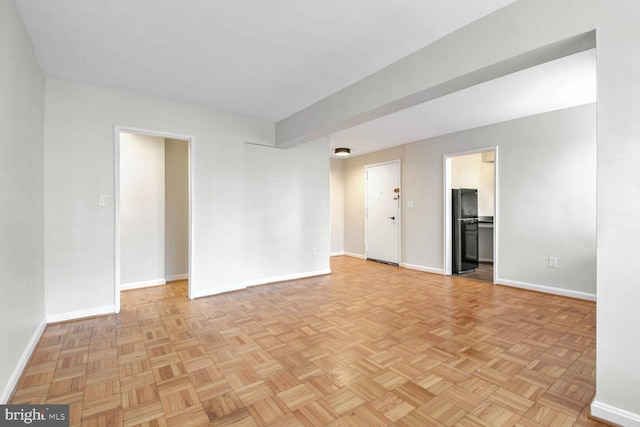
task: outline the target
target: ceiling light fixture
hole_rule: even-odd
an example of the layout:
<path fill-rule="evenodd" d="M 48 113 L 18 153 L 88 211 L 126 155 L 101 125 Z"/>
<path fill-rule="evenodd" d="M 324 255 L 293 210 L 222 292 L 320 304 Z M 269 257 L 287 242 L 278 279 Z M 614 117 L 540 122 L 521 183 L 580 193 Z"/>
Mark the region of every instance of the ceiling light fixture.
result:
<path fill-rule="evenodd" d="M 336 154 L 334 155 L 341 157 L 345 157 L 350 155 L 350 149 L 348 148 L 336 148 L 334 153 Z"/>

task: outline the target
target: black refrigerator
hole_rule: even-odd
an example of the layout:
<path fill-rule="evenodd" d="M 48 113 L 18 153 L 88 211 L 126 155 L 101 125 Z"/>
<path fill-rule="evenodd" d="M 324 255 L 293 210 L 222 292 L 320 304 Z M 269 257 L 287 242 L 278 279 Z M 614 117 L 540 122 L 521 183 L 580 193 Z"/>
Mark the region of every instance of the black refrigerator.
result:
<path fill-rule="evenodd" d="M 479 254 L 478 237 L 478 204 L 477 189 L 452 189 L 452 225 L 453 229 L 452 238 L 453 259 L 452 266 L 452 274 L 458 274 L 472 271 L 478 267 Z"/>

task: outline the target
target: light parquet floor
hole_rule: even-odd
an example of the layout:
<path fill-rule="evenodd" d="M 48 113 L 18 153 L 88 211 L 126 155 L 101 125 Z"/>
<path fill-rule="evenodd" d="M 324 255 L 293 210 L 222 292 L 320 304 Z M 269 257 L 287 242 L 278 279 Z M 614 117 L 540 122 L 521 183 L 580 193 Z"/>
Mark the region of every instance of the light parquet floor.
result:
<path fill-rule="evenodd" d="M 444 277 L 346 257 L 332 258 L 332 275 L 270 285 L 191 301 L 186 298 L 187 282 L 175 282 L 165 286 L 122 292 L 121 314 L 48 325 L 18 385 L 11 403 L 70 403 L 71 425 L 94 426 L 175 425 L 262 426 L 594 426 L 600 424 L 588 418 L 588 407 L 594 395 L 595 369 L 595 303 L 518 290 L 455 277 Z"/>

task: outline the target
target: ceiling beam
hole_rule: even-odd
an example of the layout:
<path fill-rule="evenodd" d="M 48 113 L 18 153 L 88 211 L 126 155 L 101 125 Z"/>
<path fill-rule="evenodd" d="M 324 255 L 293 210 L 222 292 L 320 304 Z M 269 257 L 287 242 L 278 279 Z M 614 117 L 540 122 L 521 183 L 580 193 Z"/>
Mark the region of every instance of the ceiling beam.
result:
<path fill-rule="evenodd" d="M 596 44 L 595 31 L 595 0 L 520 0 L 448 35 L 426 47 L 276 123 L 276 147 L 287 148 L 423 103 L 448 94 L 549 61 L 594 48 Z"/>

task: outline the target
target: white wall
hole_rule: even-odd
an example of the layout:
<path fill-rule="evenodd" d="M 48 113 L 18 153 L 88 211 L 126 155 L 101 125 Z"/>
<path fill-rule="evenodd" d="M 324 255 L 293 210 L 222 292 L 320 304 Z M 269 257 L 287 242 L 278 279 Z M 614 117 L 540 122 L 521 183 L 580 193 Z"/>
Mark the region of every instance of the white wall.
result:
<path fill-rule="evenodd" d="M 121 272 L 120 283 L 123 288 L 138 286 L 142 284 L 164 284 L 165 273 L 165 138 L 149 135 L 120 132 L 120 251 Z"/>
<path fill-rule="evenodd" d="M 0 1 L 0 193 L 2 197 L 0 204 L 0 333 L 0 403 L 6 402 L 29 355 L 28 351 L 44 326 L 45 310 L 43 256 L 43 212 L 44 100 L 44 79 L 35 60 L 30 40 L 12 1 Z"/>
<path fill-rule="evenodd" d="M 288 151 L 273 150 L 274 155 L 263 153 L 264 147 L 246 149 L 246 141 L 274 145 L 274 124 L 214 111 L 132 94 L 54 80 L 47 80 L 45 143 L 46 148 L 45 187 L 45 269 L 47 312 L 53 319 L 108 312 L 114 310 L 114 206 L 98 207 L 98 194 L 114 194 L 114 125 L 192 137 L 193 241 L 191 285 L 195 297 L 245 287 L 249 278 L 252 283 L 276 277 L 327 270 L 330 249 L 329 210 L 329 177 L 328 142 L 318 142 Z M 283 181 L 295 192 L 288 196 L 292 211 L 286 214 L 302 220 L 307 232 L 300 234 L 299 228 L 285 228 L 278 238 L 293 255 L 272 269 L 248 269 L 247 248 L 272 247 L 270 234 L 246 234 L 246 202 L 253 203 L 250 213 L 269 218 L 283 214 L 281 205 L 255 199 L 246 194 L 261 194 L 265 180 L 274 186 Z M 258 255 L 272 262 L 274 253 L 264 250 Z M 277 194 L 280 188 L 270 187 L 267 194 Z M 311 255 L 311 247 L 316 247 L 318 255 Z M 255 149 L 265 156 L 255 157 Z"/>
<path fill-rule="evenodd" d="M 344 252 L 344 159 L 330 158 L 330 175 L 331 219 L 331 254 L 340 254 Z"/>
<path fill-rule="evenodd" d="M 451 184 L 452 188 L 473 188 L 478 189 L 478 216 L 494 216 L 494 163 L 490 162 L 484 162 L 482 159 L 482 153 L 471 154 L 453 157 L 451 160 Z"/>
<path fill-rule="evenodd" d="M 170 280 L 181 278 L 186 278 L 188 274 L 189 208 L 189 176 L 188 141 L 171 139 L 165 139 L 165 279 Z"/>
<path fill-rule="evenodd" d="M 106 312 L 114 309 L 114 206 L 98 207 L 98 194 L 108 194 L 112 199 L 114 190 L 114 125 L 151 130 L 193 137 L 192 153 L 193 193 L 194 197 L 193 268 L 190 280 L 196 294 L 204 294 L 232 286 L 242 286 L 244 279 L 245 140 L 273 144 L 274 124 L 238 116 L 132 94 L 48 79 L 46 84 L 45 169 L 45 270 L 47 313 L 57 318 Z M 313 218 L 321 214 L 312 211 L 304 213 Z M 295 180 L 298 176 L 291 174 L 290 179 Z M 328 256 L 328 250 L 318 256 Z"/>
<path fill-rule="evenodd" d="M 597 275 L 598 279 L 596 397 L 591 411 L 596 415 L 626 426 L 640 426 L 640 311 L 638 307 L 640 292 L 637 275 L 640 265 L 639 257 L 640 251 L 640 169 L 637 162 L 640 157 L 640 59 L 637 54 L 640 49 L 640 33 L 637 26 L 640 21 L 640 2 L 633 0 L 598 1 L 598 49 L 597 53 L 598 97 L 598 177 L 597 185 L 598 241 Z"/>
<path fill-rule="evenodd" d="M 328 138 L 323 138 L 286 150 L 249 144 L 245 148 L 246 170 L 246 193 L 245 228 L 247 242 L 244 268 L 247 285 L 260 284 L 284 279 L 291 276 L 309 273 L 329 273 L 330 229 L 329 173 Z"/>
<path fill-rule="evenodd" d="M 490 141 L 499 147 L 498 206 L 497 218 L 499 222 L 498 283 L 542 286 L 584 297 L 593 297 L 595 293 L 596 228 L 595 211 L 595 176 L 596 166 L 595 105 L 587 105 L 452 134 L 345 160 L 345 247 L 347 252 L 364 255 L 364 165 L 399 158 L 403 158 L 402 187 L 405 202 L 403 206 L 403 263 L 429 271 L 443 272 L 443 190 L 443 158 L 445 154 L 483 148 Z M 547 268 L 548 256 L 558 257 L 558 269 Z M 414 201 L 414 209 L 405 208 L 408 200 Z"/>
<path fill-rule="evenodd" d="M 496 224 L 498 228 L 497 278 L 499 283 L 514 283 L 540 285 L 594 296 L 595 292 L 595 145 L 595 105 L 580 107 L 539 115 L 448 135 L 407 145 L 407 173 L 421 175 L 421 181 L 430 183 L 421 196 L 419 218 L 424 218 L 423 233 L 429 238 L 417 240 L 412 232 L 407 235 L 407 263 L 443 268 L 443 158 L 445 154 L 486 147 L 487 140 L 498 146 L 499 166 Z M 548 256 L 558 257 L 558 269 L 547 268 Z"/>

